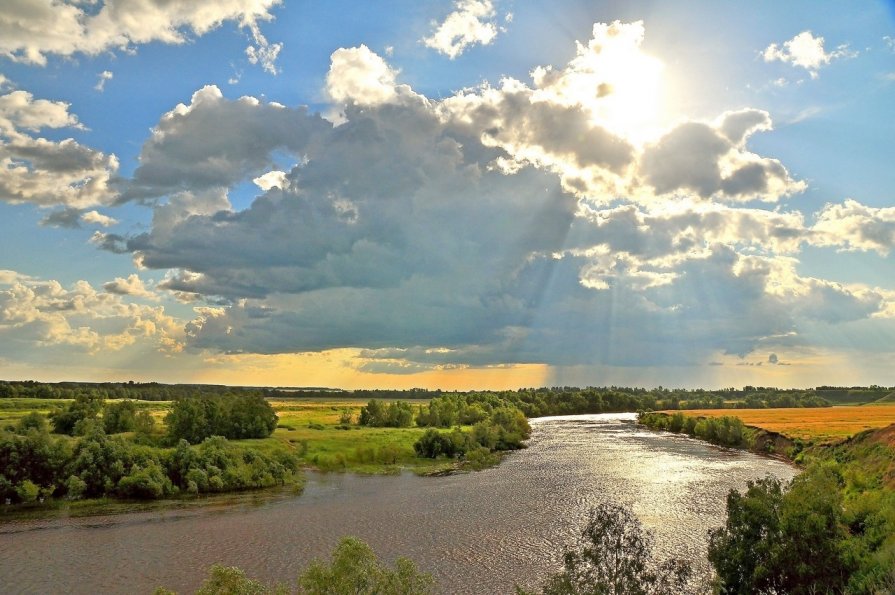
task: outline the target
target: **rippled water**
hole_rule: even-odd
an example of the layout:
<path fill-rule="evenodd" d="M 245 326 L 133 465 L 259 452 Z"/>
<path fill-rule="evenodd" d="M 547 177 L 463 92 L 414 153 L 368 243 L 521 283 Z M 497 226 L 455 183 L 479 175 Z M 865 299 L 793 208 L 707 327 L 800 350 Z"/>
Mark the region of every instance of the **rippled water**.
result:
<path fill-rule="evenodd" d="M 5 593 L 148 593 L 160 585 L 184 593 L 196 589 L 212 563 L 240 566 L 253 578 L 291 583 L 311 558 L 327 556 L 342 535 L 355 535 L 368 542 L 382 559 L 408 556 L 434 575 L 444 593 L 512 593 L 514 583 L 529 587 L 538 586 L 546 574 L 559 568 L 562 548 L 573 542 L 590 506 L 607 499 L 629 504 L 657 539 L 657 550 L 667 555 L 704 560 L 707 530 L 723 523 L 726 492 L 767 474 L 789 480 L 797 471 L 786 463 L 738 451 L 718 448 L 677 435 L 647 431 L 634 426 L 632 413 L 532 419 L 533 432 L 528 449 L 509 455 L 499 467 L 481 472 L 426 479 L 407 474 L 393 478 L 311 474 L 304 495 L 274 498 L 250 496 L 198 508 L 133 513 L 77 519 L 0 522 L 0 589 Z"/>

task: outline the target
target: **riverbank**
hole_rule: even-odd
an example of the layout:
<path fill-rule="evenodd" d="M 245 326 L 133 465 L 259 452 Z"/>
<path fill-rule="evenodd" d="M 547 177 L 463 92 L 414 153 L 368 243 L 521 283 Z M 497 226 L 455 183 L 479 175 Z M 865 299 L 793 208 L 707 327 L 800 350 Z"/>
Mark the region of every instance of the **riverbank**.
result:
<path fill-rule="evenodd" d="M 807 544 L 806 557 L 819 548 L 830 553 L 830 565 L 835 571 L 838 589 L 850 593 L 895 593 L 895 424 L 862 430 L 839 440 L 821 439 L 811 442 L 761 428 L 746 426 L 741 419 L 727 417 L 687 416 L 680 412 L 641 413 L 639 420 L 649 428 L 674 430 L 702 439 L 719 438 L 716 428 L 734 428 L 740 431 L 729 433 L 721 438 L 737 437 L 724 445 L 761 452 L 773 450 L 800 466 L 804 473 L 783 490 L 787 491 L 780 497 L 780 487 L 751 486 L 747 494 L 731 496 L 727 505 L 751 498 L 753 503 L 741 507 L 736 514 L 743 517 L 727 528 L 735 533 L 745 526 L 753 527 L 745 539 L 764 534 L 774 537 L 776 531 L 813 532 L 813 538 L 800 534 Z M 745 548 L 776 547 L 776 543 L 759 544 L 755 542 Z M 739 536 L 724 546 L 736 549 Z M 769 507 L 768 502 L 777 498 L 782 504 Z M 804 528 L 792 529 L 803 522 Z"/>

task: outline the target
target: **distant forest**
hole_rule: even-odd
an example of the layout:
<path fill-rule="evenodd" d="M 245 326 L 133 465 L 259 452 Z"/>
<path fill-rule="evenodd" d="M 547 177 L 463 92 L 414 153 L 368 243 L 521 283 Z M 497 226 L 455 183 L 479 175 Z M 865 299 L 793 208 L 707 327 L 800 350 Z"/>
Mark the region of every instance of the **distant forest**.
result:
<path fill-rule="evenodd" d="M 475 391 L 459 392 L 421 389 L 397 390 L 347 390 L 316 388 L 305 389 L 297 388 L 249 387 L 197 384 L 173 384 L 129 382 L 113 383 L 66 382 L 48 383 L 28 381 L 0 381 L 0 398 L 74 399 L 79 396 L 150 401 L 171 401 L 189 397 L 228 396 L 246 396 L 270 398 L 301 398 L 314 400 L 340 398 L 395 400 L 429 400 L 448 395 L 470 395 L 495 396 L 518 407 L 528 416 L 665 409 L 809 407 L 878 402 L 895 402 L 895 388 L 872 385 L 868 387 L 848 387 L 820 386 L 813 389 L 786 389 L 746 386 L 741 389 L 729 388 L 716 390 L 692 389 L 609 387 L 563 387 L 525 388 L 512 391 Z"/>

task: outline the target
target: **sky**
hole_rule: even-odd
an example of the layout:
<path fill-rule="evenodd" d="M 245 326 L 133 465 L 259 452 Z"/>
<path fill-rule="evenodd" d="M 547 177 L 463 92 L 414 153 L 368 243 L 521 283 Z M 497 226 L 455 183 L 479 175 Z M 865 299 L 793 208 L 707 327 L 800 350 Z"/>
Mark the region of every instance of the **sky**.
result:
<path fill-rule="evenodd" d="M 712 388 L 744 386 L 895 385 L 895 2 L 604 2 L 577 0 L 344 1 L 234 0 L 180 3 L 161 0 L 7 0 L 0 16 L 0 379 L 197 382 L 239 385 L 473 389 L 568 385 Z"/>

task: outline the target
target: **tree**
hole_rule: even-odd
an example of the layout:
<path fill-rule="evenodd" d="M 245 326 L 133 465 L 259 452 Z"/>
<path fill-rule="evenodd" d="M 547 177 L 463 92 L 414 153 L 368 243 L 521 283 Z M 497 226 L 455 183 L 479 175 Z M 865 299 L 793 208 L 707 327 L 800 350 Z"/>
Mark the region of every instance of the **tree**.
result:
<path fill-rule="evenodd" d="M 131 400 L 123 400 L 106 406 L 103 413 L 103 423 L 106 434 L 111 434 L 134 431 L 135 427 L 135 420 L 137 409 L 136 402 Z"/>
<path fill-rule="evenodd" d="M 835 473 L 826 467 L 814 465 L 792 481 L 789 491 L 784 491 L 778 479 L 769 478 L 749 483 L 745 495 L 731 490 L 727 503 L 728 518 L 725 526 L 710 532 L 709 559 L 717 572 L 719 591 L 724 594 L 785 593 L 794 595 L 844 591 L 854 565 L 843 550 L 849 536 L 842 519 L 842 497 Z"/>
<path fill-rule="evenodd" d="M 248 578 L 242 570 L 236 567 L 229 567 L 216 564 L 211 567 L 209 578 L 205 580 L 201 588 L 197 591 L 195 595 L 267 595 L 275 593 L 286 593 L 285 589 L 281 591 L 272 589 L 255 580 Z"/>
<path fill-rule="evenodd" d="M 564 555 L 564 571 L 549 577 L 543 588 L 544 595 L 668 595 L 684 592 L 691 574 L 690 563 L 674 558 L 659 563 L 652 557 L 653 535 L 643 528 L 637 517 L 627 507 L 607 501 L 592 509 L 575 550 L 567 550 Z"/>
<path fill-rule="evenodd" d="M 104 398 L 92 391 L 89 393 L 78 394 L 73 402 L 66 407 L 50 414 L 55 433 L 74 435 L 79 423 L 85 420 L 95 420 L 103 407 Z M 83 423 L 81 427 L 87 428 Z"/>
<path fill-rule="evenodd" d="M 330 564 L 316 560 L 299 576 L 300 593 L 311 595 L 371 594 L 384 595 L 426 595 L 435 592 L 434 580 L 429 574 L 419 572 L 413 562 L 404 558 L 397 558 L 394 570 L 381 564 L 370 547 L 362 541 L 353 537 L 347 537 L 342 539 L 332 555 Z"/>

